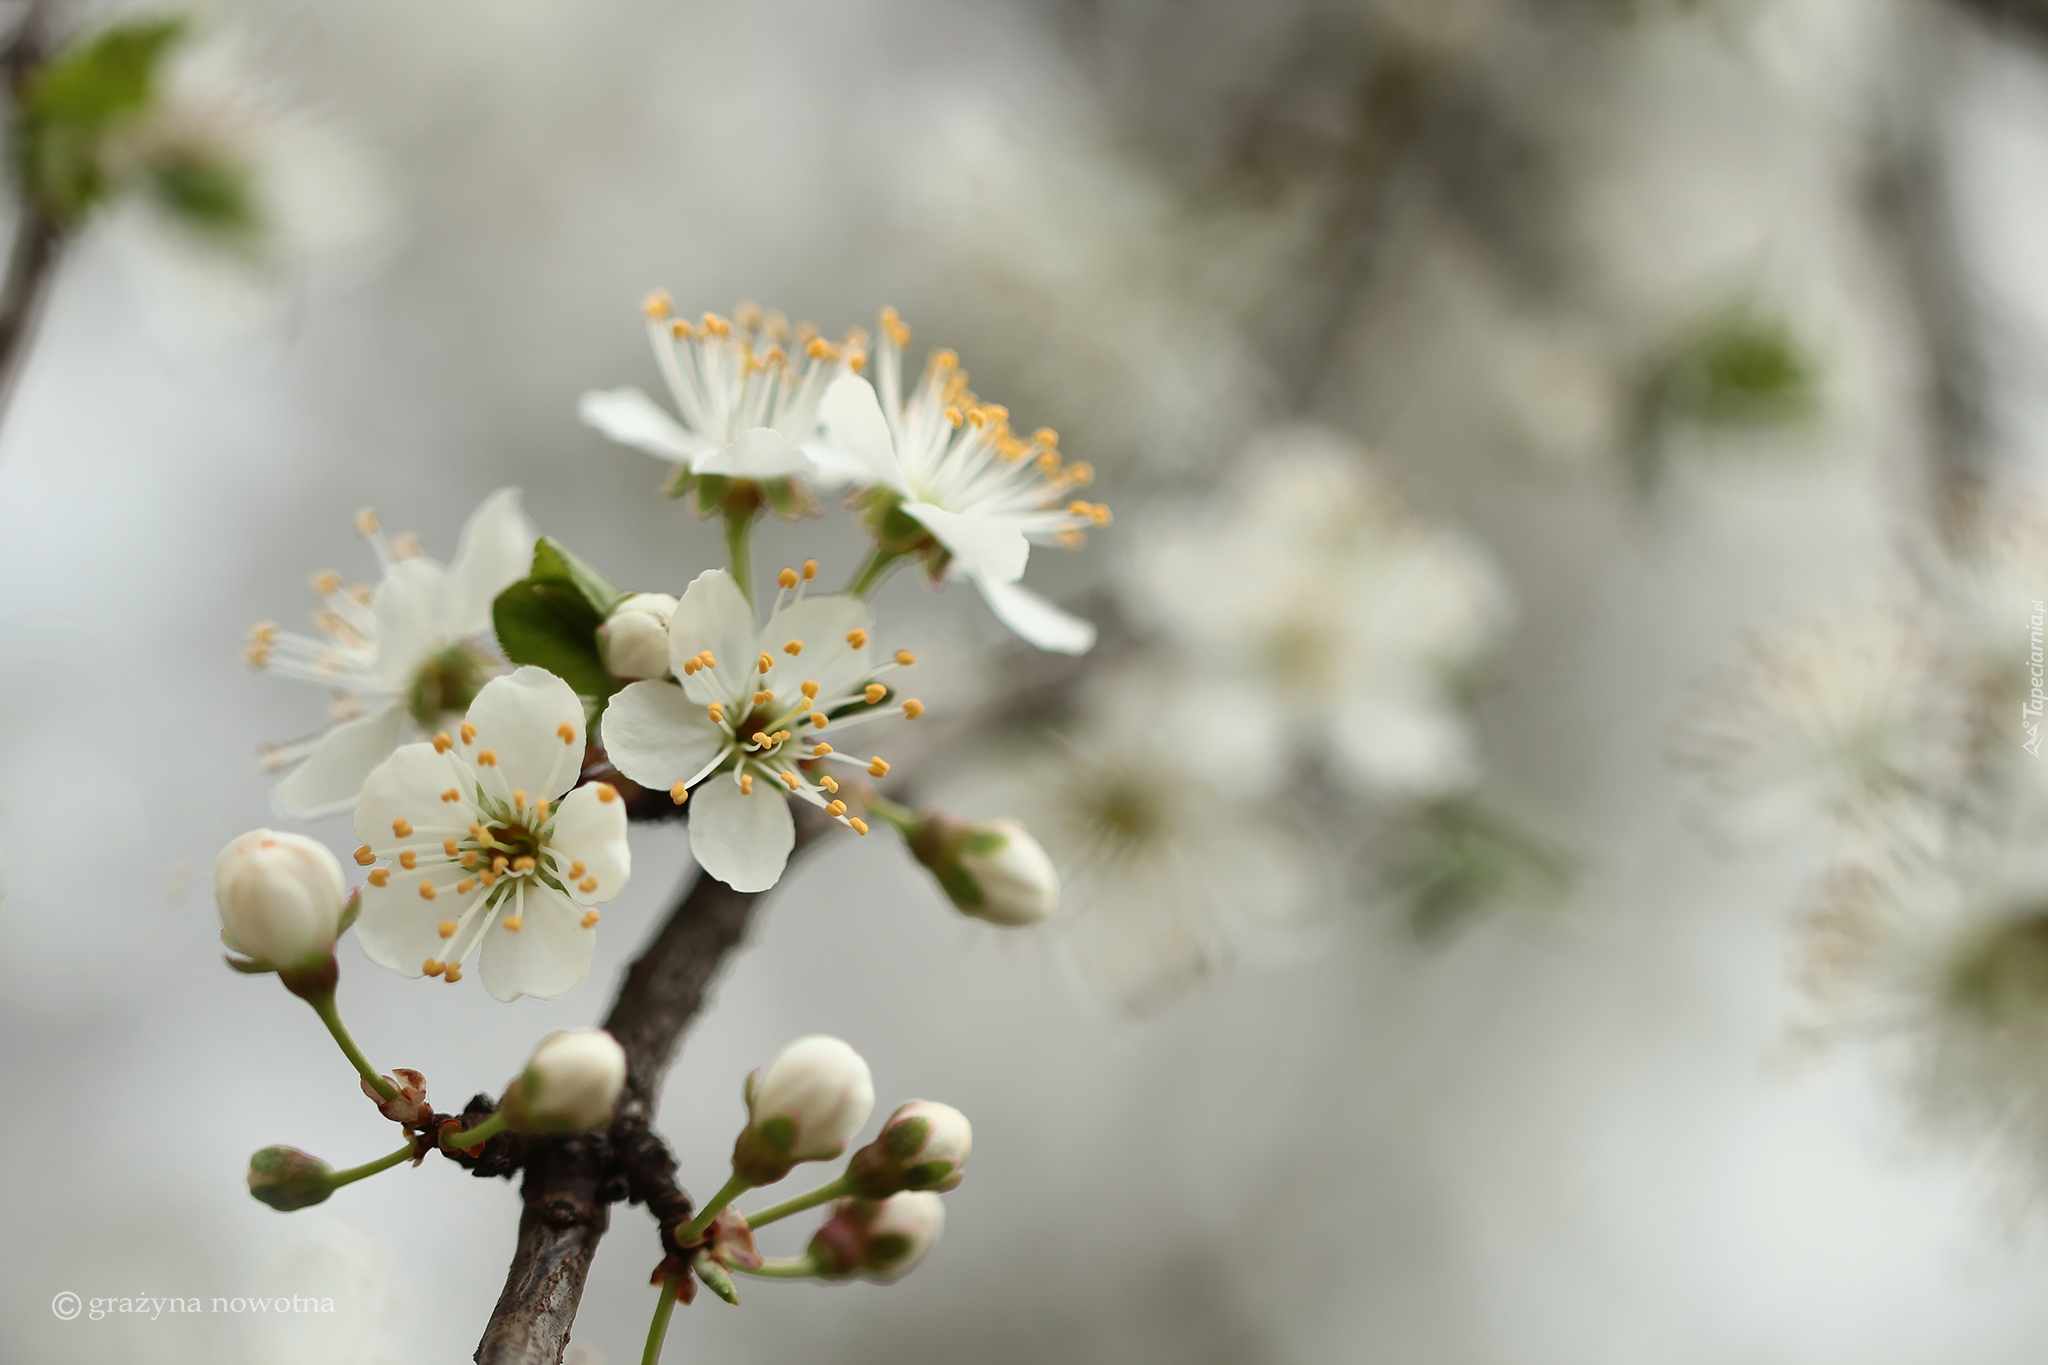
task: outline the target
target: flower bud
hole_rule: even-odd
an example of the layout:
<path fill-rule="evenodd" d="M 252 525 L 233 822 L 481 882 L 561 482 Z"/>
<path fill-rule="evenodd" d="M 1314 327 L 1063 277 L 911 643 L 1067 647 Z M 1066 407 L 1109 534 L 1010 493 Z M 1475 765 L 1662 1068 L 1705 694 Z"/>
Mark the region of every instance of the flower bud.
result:
<path fill-rule="evenodd" d="M 599 649 L 606 668 L 615 677 L 628 680 L 659 679 L 670 673 L 668 626 L 679 599 L 664 593 L 635 593 L 622 601 L 597 631 Z"/>
<path fill-rule="evenodd" d="M 971 1124 L 959 1110 L 942 1103 L 914 1100 L 896 1110 L 875 1140 L 855 1153 L 849 1164 L 847 1178 L 854 1193 L 868 1199 L 882 1199 L 902 1191 L 950 1191 L 960 1184 L 971 1145 Z"/>
<path fill-rule="evenodd" d="M 250 1159 L 247 1181 L 252 1196 L 277 1211 L 288 1212 L 325 1202 L 332 1192 L 332 1169 L 317 1157 L 297 1149 L 284 1146 L 274 1146 L 257 1151 Z"/>
<path fill-rule="evenodd" d="M 943 1200 L 937 1193 L 906 1191 L 879 1202 L 860 1199 L 843 1199 L 809 1244 L 808 1253 L 819 1277 L 838 1280 L 860 1274 L 879 1283 L 890 1283 L 909 1273 L 925 1258 L 941 1234 L 944 1220 Z"/>
<path fill-rule="evenodd" d="M 779 1053 L 765 1072 L 751 1074 L 745 1087 L 750 1119 L 734 1147 L 734 1170 L 757 1186 L 780 1180 L 798 1162 L 836 1158 L 868 1118 L 875 1100 L 871 1075 L 866 1062 L 845 1041 L 822 1034 L 796 1039 Z"/>
<path fill-rule="evenodd" d="M 536 1048 L 523 1073 L 507 1087 L 499 1106 L 509 1128 L 517 1132 L 584 1132 L 609 1125 L 626 1077 L 626 1059 L 620 1044 L 603 1029 L 582 1029 L 551 1033 Z"/>
<path fill-rule="evenodd" d="M 300 835 L 258 828 L 240 836 L 222 848 L 215 865 L 216 897 L 226 943 L 258 969 L 298 972 L 331 962 L 333 946 L 342 929 L 347 894 L 339 864 L 326 846 Z"/>
<path fill-rule="evenodd" d="M 908 840 L 911 851 L 934 875 L 950 899 L 965 914 L 1004 927 L 1025 927 L 1043 922 L 1059 911 L 1060 895 L 1057 871 L 1041 845 L 1018 823 L 1008 820 L 966 824 L 938 814 L 927 814 Z"/>

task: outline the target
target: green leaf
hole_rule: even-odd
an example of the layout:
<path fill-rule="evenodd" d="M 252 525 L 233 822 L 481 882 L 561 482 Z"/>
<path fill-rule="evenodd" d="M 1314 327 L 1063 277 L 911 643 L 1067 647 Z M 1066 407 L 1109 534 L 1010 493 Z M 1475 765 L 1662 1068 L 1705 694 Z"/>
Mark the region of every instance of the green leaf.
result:
<path fill-rule="evenodd" d="M 110 136 L 147 113 L 154 101 L 162 59 L 186 32 L 183 19 L 156 17 L 120 22 L 71 44 L 27 80 L 20 97 L 16 143 L 19 175 L 25 188 L 41 210 L 61 226 L 72 227 L 120 188 L 109 165 Z"/>
<path fill-rule="evenodd" d="M 493 622 L 501 650 L 512 663 L 542 667 L 564 679 L 581 696 L 605 699 L 624 685 L 605 668 L 595 634 L 626 593 L 551 538 L 543 537 L 537 542 L 530 575 L 506 588 L 493 603 Z"/>

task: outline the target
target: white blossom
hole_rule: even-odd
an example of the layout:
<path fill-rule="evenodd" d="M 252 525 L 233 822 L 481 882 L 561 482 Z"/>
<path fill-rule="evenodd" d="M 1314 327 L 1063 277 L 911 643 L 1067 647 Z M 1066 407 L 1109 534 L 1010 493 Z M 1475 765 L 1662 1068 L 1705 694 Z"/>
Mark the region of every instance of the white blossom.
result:
<path fill-rule="evenodd" d="M 763 1139 L 777 1154 L 791 1161 L 825 1160 L 839 1155 L 873 1110 L 874 1092 L 870 1068 L 857 1051 L 840 1039 L 825 1035 L 810 1035 L 795 1040 L 779 1052 L 766 1070 L 749 1076 L 746 1096 L 749 1112 L 749 1131 Z"/>
<path fill-rule="evenodd" d="M 397 749 L 365 782 L 355 815 L 359 864 L 378 862 L 365 885 L 357 935 L 370 959 L 400 975 L 460 980 L 463 965 L 480 952 L 482 981 L 496 999 L 552 998 L 580 983 L 589 971 L 599 913 L 589 907 L 609 901 L 624 888 L 630 871 L 626 809 L 615 788 L 600 782 L 577 787 L 585 746 L 582 703 L 566 683 L 543 669 L 525 667 L 484 684 L 456 731 Z"/>
<path fill-rule="evenodd" d="M 501 1107 L 514 1131 L 584 1132 L 610 1123 L 626 1078 L 627 1064 L 623 1050 L 613 1035 L 597 1027 L 551 1033 L 536 1047 L 522 1074 L 507 1088 Z"/>
<path fill-rule="evenodd" d="M 759 480 L 815 475 L 820 400 L 828 385 L 863 361 L 857 338 L 831 344 L 806 323 L 792 331 L 782 315 L 742 303 L 731 320 L 708 312 L 695 324 L 675 316 L 668 294 L 657 292 L 644 305 L 650 340 L 680 420 L 633 386 L 585 393 L 579 403 L 579 418 L 611 439 L 679 466 L 679 475 L 712 475 Z"/>
<path fill-rule="evenodd" d="M 321 843 L 296 834 L 257 828 L 230 841 L 217 856 L 214 875 L 217 904 L 227 945 L 260 966 L 288 970 L 310 966 L 328 957 L 341 930 L 347 894 L 342 872 L 332 853 Z"/>
<path fill-rule="evenodd" d="M 669 675 L 668 626 L 678 602 L 674 596 L 663 593 L 634 593 L 621 602 L 596 632 L 604 665 L 614 677 L 631 680 L 656 679 Z"/>
<path fill-rule="evenodd" d="M 500 592 L 527 572 L 538 533 L 521 509 L 519 489 L 506 488 L 487 497 L 464 525 L 452 568 L 423 557 L 410 535 L 387 539 L 374 512 L 357 513 L 357 528 L 375 552 L 383 572 L 377 586 L 349 585 L 333 570 L 314 574 L 317 637 L 282 631 L 267 621 L 252 628 L 245 656 L 251 666 L 328 688 L 335 698 L 336 722 L 309 738 L 264 750 L 267 768 L 293 768 L 276 786 L 273 800 L 281 814 L 308 819 L 350 808 L 368 773 L 409 735 L 431 733 L 446 716 L 459 714 L 497 665 L 490 645 L 493 601 Z"/>
<path fill-rule="evenodd" d="M 804 799 L 864 835 L 866 824 L 848 813 L 835 778 L 820 771 L 828 763 L 850 763 L 880 777 L 887 763 L 836 752 L 831 739 L 875 717 L 922 714 L 916 698 L 882 705 L 887 689 L 874 679 L 915 660 L 906 651 L 877 666 L 868 662 L 869 610 L 864 601 L 844 595 L 806 596 L 807 581 L 788 569 L 764 624 L 760 622 L 728 572 L 710 569 L 693 580 L 670 618 L 669 661 L 677 681 L 635 681 L 611 698 L 603 717 L 601 735 L 610 760 L 632 781 L 690 800 L 689 835 L 693 854 L 706 872 L 740 891 L 764 891 L 779 879 L 794 841 L 794 823 L 786 799 Z M 833 720 L 833 713 L 851 705 L 868 709 Z"/>
<path fill-rule="evenodd" d="M 825 470 L 851 483 L 895 495 L 898 509 L 919 524 L 975 584 L 999 619 L 1025 640 L 1042 649 L 1080 655 L 1094 646 L 1094 625 L 1062 611 L 1021 585 L 1032 541 L 1077 545 L 1087 528 L 1109 523 L 1108 507 L 1071 498 L 1071 491 L 1093 479 L 1086 463 L 1063 464 L 1054 431 L 1041 429 L 1024 439 L 1010 429 L 1007 408 L 982 402 L 967 388 L 967 376 L 953 351 L 933 350 L 920 383 L 904 395 L 900 355 L 911 334 L 892 309 L 883 311 L 877 344 L 874 385 L 854 372 L 833 380 L 820 409 L 833 444 L 845 456 Z"/>
<path fill-rule="evenodd" d="M 1020 927 L 1041 923 L 1055 915 L 1060 907 L 1060 887 L 1056 868 L 1044 849 L 1023 826 L 1012 820 L 999 820 L 971 829 L 959 852 L 959 863 L 983 897 L 973 906 L 960 906 L 966 913 L 995 924 Z"/>
<path fill-rule="evenodd" d="M 1219 503 L 1204 514 L 1138 530 L 1127 594 L 1138 617 L 1157 627 L 1188 660 L 1191 673 L 1277 763 L 1289 755 L 1308 760 L 1352 793 L 1430 799 L 1472 787 L 1482 774 L 1477 741 L 1463 688 L 1472 669 L 1498 641 L 1511 615 L 1506 589 L 1485 549 L 1463 534 L 1416 519 L 1372 474 L 1363 452 L 1329 433 L 1307 428 L 1278 431 L 1248 447 Z"/>
<path fill-rule="evenodd" d="M 855 1154 L 848 1166 L 849 1189 L 862 1197 L 879 1199 L 904 1190 L 951 1191 L 961 1183 L 972 1143 L 972 1127 L 965 1115 L 951 1105 L 915 1099 L 899 1107 L 886 1122 L 875 1140 Z"/>

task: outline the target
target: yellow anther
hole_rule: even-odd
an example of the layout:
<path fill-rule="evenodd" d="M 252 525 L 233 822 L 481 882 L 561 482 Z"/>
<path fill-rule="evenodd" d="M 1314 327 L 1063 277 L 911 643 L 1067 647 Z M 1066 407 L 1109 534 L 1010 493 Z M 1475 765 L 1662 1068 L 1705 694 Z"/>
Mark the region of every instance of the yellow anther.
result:
<path fill-rule="evenodd" d="M 440 798 L 443 802 L 452 803 L 459 801 L 461 798 L 460 788 L 452 787 L 442 793 Z"/>
<path fill-rule="evenodd" d="M 783 770 L 778 775 L 792 792 L 799 789 L 800 785 L 799 779 L 792 770 Z"/>
<path fill-rule="evenodd" d="M 709 669 L 716 667 L 715 657 L 710 649 L 705 649 L 695 656 L 702 668 Z"/>
<path fill-rule="evenodd" d="M 458 921 L 452 920 L 440 921 L 437 927 L 437 932 L 442 939 L 452 938 L 458 928 Z"/>
<path fill-rule="evenodd" d="M 572 745 L 576 737 L 576 728 L 571 722 L 565 721 L 559 724 L 556 732 L 560 740 L 566 745 Z"/>
<path fill-rule="evenodd" d="M 689 321 L 679 318 L 669 321 L 669 329 L 671 337 L 676 340 L 689 340 L 694 336 L 695 330 Z"/>
<path fill-rule="evenodd" d="M 643 313 L 650 321 L 662 321 L 669 318 L 673 311 L 673 300 L 667 290 L 657 289 L 647 295 L 641 304 Z"/>
<path fill-rule="evenodd" d="M 548 819 L 551 808 L 551 801 L 544 799 L 535 804 L 533 817 L 536 828 L 545 823 Z"/>
<path fill-rule="evenodd" d="M 451 837 L 444 840 L 442 846 L 445 854 L 449 859 L 457 858 L 459 848 L 457 840 Z"/>
<path fill-rule="evenodd" d="M 944 411 L 944 415 L 950 426 L 957 430 L 962 427 L 966 417 L 958 406 L 948 406 Z"/>
<path fill-rule="evenodd" d="M 317 595 L 323 597 L 330 596 L 339 590 L 342 584 L 341 576 L 334 570 L 321 570 L 311 577 L 311 589 Z"/>
<path fill-rule="evenodd" d="M 465 746 L 474 743 L 478 728 L 472 723 L 466 720 L 458 727 L 462 742 Z"/>
<path fill-rule="evenodd" d="M 423 961 L 422 968 L 423 975 L 430 977 L 439 975 L 444 968 L 442 962 L 430 957 Z"/>
<path fill-rule="evenodd" d="M 764 749 L 769 748 L 772 742 L 766 732 L 757 731 L 750 737 L 757 747 Z"/>
<path fill-rule="evenodd" d="M 915 654 L 907 650 L 897 650 L 894 655 L 894 661 L 900 666 L 913 666 L 917 661 Z"/>
<path fill-rule="evenodd" d="M 820 782 L 829 793 L 836 794 L 839 790 L 839 782 L 828 773 L 820 776 Z"/>
<path fill-rule="evenodd" d="M 796 588 L 800 580 L 796 570 L 786 567 L 778 573 L 778 586 L 786 590 Z"/>
<path fill-rule="evenodd" d="M 682 672 L 685 677 L 691 676 L 701 669 L 701 666 L 696 659 L 692 659 L 686 660 L 682 666 Z"/>
<path fill-rule="evenodd" d="M 497 875 L 503 875 L 510 865 L 509 859 L 501 854 L 493 856 L 491 867 L 492 872 Z"/>
<path fill-rule="evenodd" d="M 522 789 L 515 789 L 513 793 L 513 801 L 516 810 L 524 810 L 526 801 L 526 792 Z"/>
<path fill-rule="evenodd" d="M 918 699 L 908 699 L 903 704 L 903 713 L 906 718 L 914 720 L 920 717 L 924 711 L 924 705 Z"/>
<path fill-rule="evenodd" d="M 851 819 L 847 822 L 857 835 L 864 836 L 868 833 L 869 827 L 864 821 L 856 817 Z"/>
<path fill-rule="evenodd" d="M 432 742 L 437 753 L 447 753 L 454 745 L 454 741 L 445 730 L 435 735 Z"/>
<path fill-rule="evenodd" d="M 834 752 L 833 746 L 828 743 L 820 742 L 813 746 L 811 752 L 814 757 L 822 757 Z"/>
<path fill-rule="evenodd" d="M 809 721 L 814 729 L 825 729 L 828 723 L 828 718 L 823 712 L 810 712 Z"/>
<path fill-rule="evenodd" d="M 372 886 L 383 888 L 388 884 L 389 876 L 389 869 L 380 867 L 371 871 L 368 875 L 368 881 Z"/>
<path fill-rule="evenodd" d="M 459 859 L 460 864 L 463 868 L 472 870 L 476 868 L 480 859 L 480 854 L 474 850 L 462 852 Z M 448 842 L 453 845 L 453 839 Z"/>
<path fill-rule="evenodd" d="M 877 778 L 885 777 L 890 769 L 890 765 L 880 756 L 875 756 L 866 770 L 870 776 Z"/>
<path fill-rule="evenodd" d="M 586 910 L 581 919 L 580 924 L 582 928 L 587 929 L 594 928 L 600 919 L 600 914 L 596 909 Z"/>
<path fill-rule="evenodd" d="M 819 570 L 819 562 L 815 559 L 805 559 L 802 568 L 802 579 L 807 582 L 816 580 Z"/>
<path fill-rule="evenodd" d="M 722 723 L 724 719 L 723 708 L 720 703 L 715 702 L 707 704 L 707 716 L 714 723 Z"/>
<path fill-rule="evenodd" d="M 820 688 L 820 684 L 812 680 L 806 680 L 800 684 L 800 691 L 806 699 L 815 700 Z"/>
<path fill-rule="evenodd" d="M 366 538 L 377 533 L 380 525 L 378 516 L 372 508 L 359 509 L 354 518 L 354 526 L 358 535 Z"/>
<path fill-rule="evenodd" d="M 587 877 L 577 884 L 579 890 L 587 894 L 595 892 L 598 886 L 598 880 L 593 876 Z"/>
<path fill-rule="evenodd" d="M 825 808 L 828 815 L 835 818 L 844 814 L 847 808 L 845 802 L 838 800 L 832 800 Z"/>
<path fill-rule="evenodd" d="M 522 916 L 514 915 L 505 917 L 501 922 L 504 929 L 510 932 L 519 932 L 523 926 Z"/>
<path fill-rule="evenodd" d="M 463 974 L 459 964 L 451 963 L 445 966 L 442 979 L 449 984 L 455 983 L 462 979 Z"/>
<path fill-rule="evenodd" d="M 783 646 L 783 652 L 793 657 L 799 655 L 804 648 L 802 640 L 792 639 Z"/>
<path fill-rule="evenodd" d="M 392 820 L 392 828 L 395 836 L 402 838 L 410 836 L 413 828 L 410 822 L 402 816 Z"/>
<path fill-rule="evenodd" d="M 402 532 L 392 538 L 391 551 L 394 558 L 402 560 L 416 558 L 422 553 L 422 546 L 417 536 L 411 532 Z"/>
<path fill-rule="evenodd" d="M 597 792 L 597 798 L 601 804 L 608 804 L 619 799 L 619 795 L 616 788 L 607 783 L 600 782 L 593 784 Z"/>
<path fill-rule="evenodd" d="M 755 706 L 762 706 L 772 701 L 774 695 L 772 690 L 763 690 L 753 693 L 752 702 Z"/>
<path fill-rule="evenodd" d="M 671 787 L 669 793 L 674 804 L 681 805 L 686 802 L 689 794 L 687 786 L 683 782 L 678 782 Z"/>
<path fill-rule="evenodd" d="M 1092 506 L 1089 502 L 1077 500 L 1069 504 L 1066 510 L 1070 515 L 1087 518 L 1092 517 Z"/>
<path fill-rule="evenodd" d="M 879 329 L 898 350 L 907 347 L 911 339 L 910 329 L 902 321 L 896 309 L 892 307 L 883 307 L 880 312 Z"/>
<path fill-rule="evenodd" d="M 759 657 L 757 663 L 758 671 L 764 675 L 773 669 L 774 661 L 772 656 L 764 652 Z"/>
<path fill-rule="evenodd" d="M 498 759 L 494 749 L 486 748 L 479 751 L 475 760 L 478 765 L 484 767 L 496 767 Z"/>
<path fill-rule="evenodd" d="M 864 629 L 857 628 L 847 633 L 845 638 L 849 645 L 857 649 L 865 647 L 868 640 L 868 634 Z"/>
<path fill-rule="evenodd" d="M 731 335 L 731 324 L 727 319 L 714 313 L 706 312 L 699 318 L 699 328 L 708 335 L 721 338 Z"/>
<path fill-rule="evenodd" d="M 871 705 L 879 703 L 887 694 L 888 689 L 883 684 L 871 682 L 864 688 L 864 697 L 867 703 Z"/>
<path fill-rule="evenodd" d="M 476 886 L 476 880 L 472 878 L 466 878 L 456 884 L 455 889 L 459 895 L 466 895 Z"/>
<path fill-rule="evenodd" d="M 357 864 L 361 866 L 368 866 L 376 860 L 372 848 L 368 845 L 363 845 L 356 849 L 353 856 Z"/>
<path fill-rule="evenodd" d="M 421 881 L 419 889 L 419 893 L 422 899 L 430 901 L 436 899 L 437 892 L 433 883 L 429 881 Z"/>
<path fill-rule="evenodd" d="M 1095 474 L 1092 464 L 1085 462 L 1076 462 L 1065 467 L 1064 476 L 1072 486 L 1086 486 L 1094 482 Z"/>
<path fill-rule="evenodd" d="M 511 865 L 514 872 L 527 873 L 534 871 L 536 867 L 535 857 L 523 855 L 513 860 Z"/>
<path fill-rule="evenodd" d="M 478 879 L 486 889 L 494 887 L 498 879 L 498 873 L 492 869 L 483 869 L 478 874 Z"/>
<path fill-rule="evenodd" d="M 805 344 L 806 353 L 812 360 L 828 360 L 837 359 L 840 349 L 819 336 L 813 336 Z"/>
<path fill-rule="evenodd" d="M 781 743 L 791 738 L 791 733 L 787 730 L 777 730 L 771 734 L 771 739 L 776 743 Z"/>
<path fill-rule="evenodd" d="M 572 862 L 566 873 L 568 879 L 573 880 L 582 878 L 587 870 L 585 865 L 582 861 L 578 860 Z"/>
<path fill-rule="evenodd" d="M 483 845 L 488 846 L 495 842 L 491 837 L 488 830 L 482 824 L 473 824 L 469 827 L 469 834 Z"/>
<path fill-rule="evenodd" d="M 399 853 L 398 862 L 402 868 L 409 871 L 417 868 L 418 862 L 417 853 L 411 850 L 406 850 Z"/>

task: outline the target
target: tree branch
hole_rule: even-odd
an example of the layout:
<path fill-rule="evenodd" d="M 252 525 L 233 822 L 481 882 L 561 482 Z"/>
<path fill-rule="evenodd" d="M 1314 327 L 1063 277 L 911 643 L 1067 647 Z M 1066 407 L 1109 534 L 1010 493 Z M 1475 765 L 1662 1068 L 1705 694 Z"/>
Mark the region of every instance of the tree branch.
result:
<path fill-rule="evenodd" d="M 63 238 L 60 228 L 25 194 L 19 203 L 18 216 L 0 284 L 0 415 L 3 419 L 29 350 L 28 343 L 34 332 L 55 273 Z M 47 42 L 41 2 L 27 5 L 4 49 L 0 49 L 0 78 L 5 80 L 10 110 L 19 110 L 23 86 L 47 58 Z"/>
<path fill-rule="evenodd" d="M 764 893 L 737 892 L 708 875 L 699 875 L 680 897 L 660 930 L 632 963 L 604 1023 L 626 1051 L 629 1075 L 611 1131 L 533 1144 L 525 1165 L 518 1243 L 503 1290 L 474 1357 L 478 1365 L 560 1365 L 597 1245 L 608 1228 L 610 1203 L 641 1195 L 634 1185 L 665 1077 L 684 1031 L 703 1006 L 710 987 L 727 957 L 743 941 L 752 911 Z M 813 822 L 801 821 L 791 865 L 820 830 Z M 674 1211 L 656 1209 L 657 1219 Z"/>

